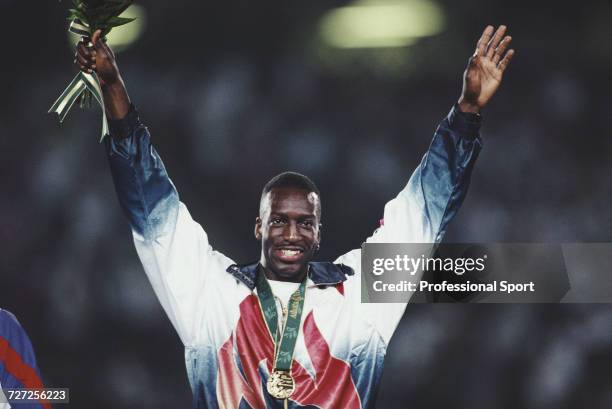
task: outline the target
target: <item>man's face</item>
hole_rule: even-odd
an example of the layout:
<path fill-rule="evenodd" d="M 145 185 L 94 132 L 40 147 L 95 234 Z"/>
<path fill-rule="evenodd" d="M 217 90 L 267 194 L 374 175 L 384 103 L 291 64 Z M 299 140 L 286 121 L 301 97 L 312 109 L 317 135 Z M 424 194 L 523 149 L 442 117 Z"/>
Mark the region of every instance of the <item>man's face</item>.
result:
<path fill-rule="evenodd" d="M 319 199 L 316 193 L 297 188 L 274 188 L 263 198 L 260 208 L 260 217 L 256 218 L 255 237 L 262 242 L 262 254 L 260 262 L 268 272 L 269 278 L 284 281 L 301 281 L 308 268 L 308 263 L 312 259 L 320 241 L 320 216 L 316 210 Z"/>

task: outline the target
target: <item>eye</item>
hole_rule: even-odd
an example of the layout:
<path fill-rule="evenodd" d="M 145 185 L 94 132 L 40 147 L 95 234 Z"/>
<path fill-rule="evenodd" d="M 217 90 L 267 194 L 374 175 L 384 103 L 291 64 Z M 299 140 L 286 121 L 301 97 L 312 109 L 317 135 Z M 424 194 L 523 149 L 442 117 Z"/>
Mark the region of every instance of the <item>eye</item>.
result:
<path fill-rule="evenodd" d="M 315 223 L 311 220 L 303 220 L 299 223 L 303 226 L 306 227 L 312 227 L 314 224 Z"/>
<path fill-rule="evenodd" d="M 272 217 L 270 220 L 269 224 L 272 225 L 279 225 L 283 223 L 283 220 L 279 217 Z"/>

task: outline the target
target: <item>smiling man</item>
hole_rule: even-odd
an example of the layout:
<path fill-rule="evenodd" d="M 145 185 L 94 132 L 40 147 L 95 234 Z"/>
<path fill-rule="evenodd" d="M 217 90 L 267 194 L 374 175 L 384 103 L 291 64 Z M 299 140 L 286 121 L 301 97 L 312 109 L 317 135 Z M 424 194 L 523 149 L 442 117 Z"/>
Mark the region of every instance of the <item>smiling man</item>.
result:
<path fill-rule="evenodd" d="M 111 169 L 120 203 L 131 224 L 136 249 L 154 290 L 185 346 L 185 360 L 195 408 L 288 408 L 355 409 L 373 407 L 387 345 L 406 308 L 406 304 L 364 304 L 360 303 L 361 283 L 360 249 L 354 250 L 338 258 L 334 263 L 312 261 L 321 239 L 321 195 L 312 181 L 303 175 L 289 172 L 276 176 L 263 188 L 254 236 L 262 244 L 259 262 L 241 265 L 211 248 L 209 238 L 201 226 L 193 220 L 169 178 L 161 160 L 151 143 L 150 136 L 129 99 L 112 51 L 95 32 L 90 49 L 79 43 L 75 62 L 83 71 L 97 73 L 101 83 L 107 113 L 111 120 L 111 136 L 105 139 Z M 402 191 L 384 207 L 384 224 L 366 241 L 380 243 L 438 243 L 465 197 L 474 163 L 480 150 L 480 111 L 497 91 L 514 50 L 506 51 L 510 40 L 503 25 L 496 31 L 490 26 L 484 30 L 464 75 L 463 91 L 458 102 L 436 130 L 430 148 Z"/>
<path fill-rule="evenodd" d="M 260 202 L 260 216 L 256 218 L 255 236 L 262 244 L 261 265 L 266 271 L 266 275 L 270 280 L 292 282 L 301 282 L 305 275 L 308 268 L 308 263 L 312 260 L 321 240 L 320 222 L 321 214 L 320 194 L 314 183 L 305 176 L 291 172 L 287 172 L 277 176 L 267 183 L 263 190 Z"/>

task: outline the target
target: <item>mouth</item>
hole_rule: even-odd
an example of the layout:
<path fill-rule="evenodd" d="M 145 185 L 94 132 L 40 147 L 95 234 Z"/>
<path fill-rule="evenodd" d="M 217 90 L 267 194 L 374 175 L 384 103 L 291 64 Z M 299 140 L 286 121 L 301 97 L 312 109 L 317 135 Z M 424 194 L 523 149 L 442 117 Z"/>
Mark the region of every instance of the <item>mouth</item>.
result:
<path fill-rule="evenodd" d="M 282 247 L 274 250 L 274 255 L 281 261 L 287 263 L 292 263 L 298 260 L 302 257 L 303 253 L 303 249 L 295 247 Z"/>

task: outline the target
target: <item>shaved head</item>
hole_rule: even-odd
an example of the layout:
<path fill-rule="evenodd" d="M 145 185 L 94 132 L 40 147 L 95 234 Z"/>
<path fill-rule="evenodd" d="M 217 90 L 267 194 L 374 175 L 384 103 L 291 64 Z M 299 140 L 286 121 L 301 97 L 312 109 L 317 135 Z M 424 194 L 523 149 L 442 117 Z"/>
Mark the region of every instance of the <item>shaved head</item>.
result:
<path fill-rule="evenodd" d="M 320 191 L 312 180 L 306 176 L 295 172 L 284 172 L 274 177 L 267 182 L 262 191 L 260 202 L 259 216 L 263 218 L 266 210 L 270 208 L 270 192 L 274 189 L 279 189 L 290 188 L 303 190 L 307 192 L 308 201 L 312 203 L 315 207 L 315 212 L 320 222 L 321 216 L 321 208 Z"/>

